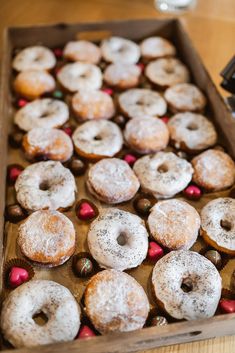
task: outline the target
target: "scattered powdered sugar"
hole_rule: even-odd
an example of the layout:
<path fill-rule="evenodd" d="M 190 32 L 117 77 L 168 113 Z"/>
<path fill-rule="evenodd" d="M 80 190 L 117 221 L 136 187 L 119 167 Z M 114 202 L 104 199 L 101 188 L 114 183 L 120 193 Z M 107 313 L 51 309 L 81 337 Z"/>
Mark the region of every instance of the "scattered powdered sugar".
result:
<path fill-rule="evenodd" d="M 141 42 L 140 47 L 141 53 L 143 57 L 151 58 L 155 58 L 167 56 L 173 56 L 176 54 L 176 50 L 172 43 L 165 39 L 161 37 L 150 37 L 146 39 L 145 39 Z"/>
<path fill-rule="evenodd" d="M 19 71 L 32 70 L 48 70 L 52 69 L 55 65 L 56 63 L 56 59 L 52 51 L 48 48 L 41 46 L 32 46 L 24 49 L 19 52 L 15 57 L 13 61 L 12 66 L 15 70 Z"/>
<path fill-rule="evenodd" d="M 116 62 L 124 64 L 134 64 L 138 62 L 140 55 L 140 50 L 138 45 L 132 41 L 124 38 L 114 36 L 107 39 L 104 39 L 101 44 L 101 50 L 103 58 L 107 61 L 116 63 Z"/>
<path fill-rule="evenodd" d="M 92 64 L 96 64 L 100 61 L 101 57 L 101 51 L 99 47 L 93 43 L 89 41 L 83 40 L 80 40 L 76 41 L 71 41 L 66 44 L 63 53 L 64 57 L 74 61 L 84 61 Z"/>
<path fill-rule="evenodd" d="M 133 83 L 134 84 L 138 83 L 138 80 L 141 73 L 141 70 L 139 66 L 132 64 L 126 64 L 124 65 L 120 63 L 114 63 L 116 64 L 112 64 L 107 67 L 104 73 L 104 79 L 108 84 L 113 85 L 122 85 L 124 82 L 128 87 L 128 83 Z"/>

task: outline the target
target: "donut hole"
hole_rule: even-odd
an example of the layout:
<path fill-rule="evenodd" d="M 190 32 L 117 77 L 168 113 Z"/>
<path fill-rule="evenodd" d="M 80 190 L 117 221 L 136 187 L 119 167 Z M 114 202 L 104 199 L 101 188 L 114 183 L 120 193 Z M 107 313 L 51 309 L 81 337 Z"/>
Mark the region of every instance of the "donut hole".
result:
<path fill-rule="evenodd" d="M 35 323 L 40 326 L 44 326 L 48 321 L 49 320 L 46 314 L 42 311 L 39 312 L 34 314 L 33 317 L 32 317 Z"/>
<path fill-rule="evenodd" d="M 94 140 L 98 141 L 102 140 L 102 137 L 100 135 L 96 135 L 94 138 Z"/>
<path fill-rule="evenodd" d="M 157 169 L 158 172 L 162 174 L 165 173 L 169 172 L 167 171 L 169 170 L 167 165 L 165 164 L 161 164 Z"/>
<path fill-rule="evenodd" d="M 46 112 L 42 112 L 44 113 L 39 117 L 43 119 L 44 118 L 48 118 L 50 116 L 50 112 L 48 111 L 44 111 Z"/>
<path fill-rule="evenodd" d="M 193 284 L 191 279 L 190 278 L 186 278 L 184 279 L 183 279 L 181 284 L 181 288 L 183 292 L 188 293 L 192 291 L 193 289 Z"/>
<path fill-rule="evenodd" d="M 193 123 L 189 123 L 191 124 L 187 125 L 187 129 L 191 131 L 194 131 L 198 129 L 198 128 L 197 124 Z"/>
<path fill-rule="evenodd" d="M 123 232 L 121 232 L 117 238 L 117 243 L 121 246 L 123 246 L 127 244 L 127 235 Z"/>
<path fill-rule="evenodd" d="M 226 220 L 223 220 L 223 218 L 220 222 L 220 226 L 226 231 L 230 231 L 232 229 L 232 225 L 230 221 Z"/>
<path fill-rule="evenodd" d="M 172 67 L 166 67 L 165 69 L 165 73 L 169 74 L 173 74 L 174 72 L 174 68 Z"/>
<path fill-rule="evenodd" d="M 48 181 L 46 180 L 42 180 L 44 181 L 41 181 L 39 185 L 39 189 L 43 191 L 48 191 L 50 189 L 50 185 Z"/>

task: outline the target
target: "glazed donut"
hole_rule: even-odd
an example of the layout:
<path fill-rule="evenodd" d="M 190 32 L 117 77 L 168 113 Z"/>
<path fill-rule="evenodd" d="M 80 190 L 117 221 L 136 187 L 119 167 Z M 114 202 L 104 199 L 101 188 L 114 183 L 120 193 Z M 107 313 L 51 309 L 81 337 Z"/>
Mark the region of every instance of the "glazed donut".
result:
<path fill-rule="evenodd" d="M 92 160 L 98 160 L 107 157 L 112 157 L 120 151 L 122 147 L 123 143 L 123 139 L 121 131 L 119 127 L 114 123 L 110 121 L 104 120 L 97 121 L 89 121 L 79 126 L 74 132 L 72 136 L 76 152 L 83 157 Z"/>
<path fill-rule="evenodd" d="M 150 37 L 148 38 L 143 40 L 140 45 L 141 55 L 144 59 L 149 60 L 160 58 L 164 57 L 173 56 L 176 54 L 176 50 L 172 43 L 170 43 L 167 39 L 160 37 Z"/>
<path fill-rule="evenodd" d="M 139 153 L 142 154 L 152 153 L 166 148 L 168 144 L 169 140 L 169 134 L 167 126 L 164 122 L 157 118 L 150 117 L 148 118 L 136 119 L 132 119 L 126 124 L 124 132 L 124 136 L 125 140 L 130 148 Z"/>
<path fill-rule="evenodd" d="M 17 241 L 21 251 L 25 256 L 36 264 L 45 265 L 48 267 L 54 267 L 62 264 L 68 260 L 75 250 L 75 242 L 76 238 L 74 226 L 70 219 L 58 211 L 46 210 L 40 210 L 31 214 L 19 227 L 19 233 Z"/>
<path fill-rule="evenodd" d="M 47 98 L 42 98 L 44 99 L 39 99 L 29 103 L 17 111 L 14 118 L 14 122 L 21 130 L 28 131 L 34 128 L 40 127 L 41 128 L 52 128 L 61 127 L 69 118 L 69 113 L 68 106 L 63 102 L 55 99 Z"/>
<path fill-rule="evenodd" d="M 160 259 L 154 267 L 152 275 L 152 281 L 155 294 L 158 304 L 171 316 L 177 319 L 193 320 L 207 318 L 213 316 L 216 310 L 221 294 L 221 277 L 215 266 L 207 259 L 203 256 L 195 252 L 184 250 L 172 251 Z"/>
<path fill-rule="evenodd" d="M 186 250 L 190 249 L 195 242 L 197 238 L 200 227 L 200 217 L 196 209 L 186 202 L 181 200 L 175 199 L 160 201 L 153 206 L 151 210 L 150 214 L 148 218 L 148 224 L 151 236 L 156 240 L 156 242 L 170 250 L 177 250 L 182 249 Z"/>
<path fill-rule="evenodd" d="M 95 90 L 100 88 L 102 84 L 102 74 L 100 68 L 92 64 L 81 62 L 74 62 L 76 63 L 67 64 L 60 69 L 57 76 L 58 80 L 63 87 L 70 92 L 74 92 L 85 89 L 90 90 Z"/>
<path fill-rule="evenodd" d="M 5 338 L 16 348 L 29 347 L 73 340 L 76 336 L 80 327 L 80 319 L 81 311 L 79 306 L 72 294 L 67 288 L 53 281 L 45 280 L 31 280 L 12 291 L 3 304 L 1 319 L 1 327 Z M 35 323 L 34 316 L 42 312 L 47 317 L 48 321 L 43 327 Z"/>
<path fill-rule="evenodd" d="M 104 334 L 112 332 L 121 332 L 137 330 L 143 327 L 147 318 L 149 310 L 149 304 L 148 299 L 141 285 L 132 277 L 126 273 L 114 270 L 105 270 L 92 277 L 87 286 L 85 292 L 85 303 L 86 311 L 95 328 L 101 333 Z"/>
<path fill-rule="evenodd" d="M 175 58 L 163 58 L 151 62 L 146 66 L 145 73 L 146 76 L 151 82 L 159 87 L 164 89 L 171 86 L 181 83 L 189 82 L 189 72 L 186 66 L 179 60 Z"/>
<path fill-rule="evenodd" d="M 233 256 L 235 255 L 235 221 L 234 223 L 235 215 L 235 200 L 231 198 L 226 197 L 215 199 L 209 202 L 202 208 L 201 213 L 201 233 L 206 243 L 218 250 Z"/>
<path fill-rule="evenodd" d="M 166 103 L 159 93 L 152 91 L 148 89 L 130 89 L 120 95 L 118 100 L 120 108 L 123 114 L 124 114 L 129 118 L 139 118 L 156 117 L 164 115 L 166 113 L 167 107 Z"/>
<path fill-rule="evenodd" d="M 101 58 L 101 51 L 99 47 L 93 43 L 85 40 L 80 40 L 78 41 L 72 41 L 67 43 L 65 47 L 63 52 L 63 56 L 69 60 L 73 61 L 77 61 L 86 62 L 92 64 L 98 64 Z"/>
<path fill-rule="evenodd" d="M 33 100 L 48 92 L 54 91 L 56 85 L 53 76 L 45 71 L 39 70 L 26 70 L 28 71 L 23 71 L 18 74 L 15 79 L 13 83 L 13 87 L 16 93 L 30 100 Z"/>
<path fill-rule="evenodd" d="M 13 61 L 12 66 L 16 71 L 39 70 L 48 70 L 52 69 L 55 65 L 56 63 L 56 59 L 52 51 L 49 49 L 43 46 L 32 46 L 24 49 L 19 52 L 15 57 Z"/>
<path fill-rule="evenodd" d="M 201 115 L 189 112 L 179 113 L 172 117 L 168 123 L 169 132 L 170 132 L 171 141 L 175 148 L 183 150 L 189 153 L 195 153 L 202 150 L 206 149 L 212 146 L 216 143 L 217 139 L 217 134 L 213 124 L 205 117 Z"/>
<path fill-rule="evenodd" d="M 133 171 L 125 161 L 115 158 L 111 158 L 107 159 L 103 159 L 95 164 L 89 169 L 87 183 L 88 191 L 98 199 L 106 203 L 111 204 L 115 204 L 127 201 L 132 199 L 138 190 L 140 185 L 138 180 Z"/>
<path fill-rule="evenodd" d="M 72 99 L 72 107 L 75 114 L 79 122 L 80 121 L 92 120 L 105 119 L 110 119 L 115 114 L 115 109 L 113 101 L 111 97 L 107 93 L 100 91 L 85 90 L 83 89 L 75 94 Z"/>
<path fill-rule="evenodd" d="M 114 36 L 109 38 L 102 41 L 101 45 L 101 49 L 102 55 L 105 61 L 110 62 L 116 63 L 117 62 L 123 64 L 134 64 L 138 62 L 140 55 L 140 50 L 138 45 L 132 41 L 124 38 Z"/>
<path fill-rule="evenodd" d="M 137 176 L 140 182 L 142 189 L 157 198 L 168 198 L 172 197 L 183 190 L 187 186 L 191 180 L 193 172 L 193 169 L 190 163 L 171 152 L 158 152 L 153 155 L 148 155 L 141 158 L 136 161 L 134 165 L 133 169 Z"/>
<path fill-rule="evenodd" d="M 195 85 L 187 83 L 180 83 L 171 87 L 166 90 L 164 96 L 168 104 L 170 109 L 175 113 L 188 111 L 201 113 L 204 109 L 206 104 L 206 99 L 202 92 Z"/>
<path fill-rule="evenodd" d="M 126 64 L 124 65 L 120 63 L 115 63 L 110 65 L 105 69 L 103 78 L 107 85 L 123 90 L 135 87 L 138 85 L 141 73 L 141 70 L 139 66 L 132 64 Z"/>
<path fill-rule="evenodd" d="M 18 201 L 22 207 L 29 211 L 34 211 L 42 209 L 48 209 L 52 210 L 61 209 L 65 209 L 73 205 L 75 198 L 76 187 L 75 180 L 70 170 L 64 167 L 60 162 L 50 161 L 42 162 L 35 163 L 26 167 L 17 179 L 15 184 L 16 196 Z"/>
<path fill-rule="evenodd" d="M 93 257 L 98 263 L 100 267 L 108 269 L 110 268 L 121 271 L 136 267 L 141 264 L 146 257 L 148 249 L 148 234 L 143 220 L 139 217 L 131 213 L 115 208 L 108 208 L 110 209 L 103 210 L 98 217 L 92 223 L 87 236 L 88 244 L 89 249 Z"/>
<path fill-rule="evenodd" d="M 33 128 L 23 137 L 22 146 L 28 159 L 30 160 L 39 159 L 46 159 L 64 162 L 70 159 L 73 153 L 73 145 L 70 137 L 63 131 L 58 129 L 38 128 Z"/>
<path fill-rule="evenodd" d="M 209 192 L 221 191 L 230 187 L 234 184 L 235 178 L 235 167 L 234 162 L 229 155 L 221 151 L 213 149 L 211 149 L 204 152 L 193 158 L 191 162 L 194 168 L 193 181 L 204 189 Z"/>

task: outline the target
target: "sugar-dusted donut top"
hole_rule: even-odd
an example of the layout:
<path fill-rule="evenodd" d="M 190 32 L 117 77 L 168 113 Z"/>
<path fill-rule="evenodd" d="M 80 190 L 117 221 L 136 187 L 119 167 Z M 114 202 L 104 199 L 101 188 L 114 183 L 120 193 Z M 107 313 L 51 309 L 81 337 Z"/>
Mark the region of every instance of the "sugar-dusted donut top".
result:
<path fill-rule="evenodd" d="M 143 57 L 151 58 L 155 58 L 169 56 L 173 56 L 176 54 L 176 50 L 172 43 L 167 40 L 167 39 L 160 37 L 155 36 L 157 37 L 150 37 L 146 39 L 143 40 L 140 45 L 141 53 Z"/>

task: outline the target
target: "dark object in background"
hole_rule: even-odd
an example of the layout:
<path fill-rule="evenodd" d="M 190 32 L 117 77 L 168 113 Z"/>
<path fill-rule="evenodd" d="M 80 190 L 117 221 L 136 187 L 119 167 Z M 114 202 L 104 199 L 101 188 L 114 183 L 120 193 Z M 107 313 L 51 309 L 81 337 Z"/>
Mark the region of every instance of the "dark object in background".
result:
<path fill-rule="evenodd" d="M 227 102 L 232 111 L 234 118 L 235 116 L 235 56 L 233 56 L 233 57 L 222 71 L 220 74 L 223 77 L 223 81 L 221 82 L 221 86 L 227 91 L 233 94 L 232 95 L 227 98 Z"/>

